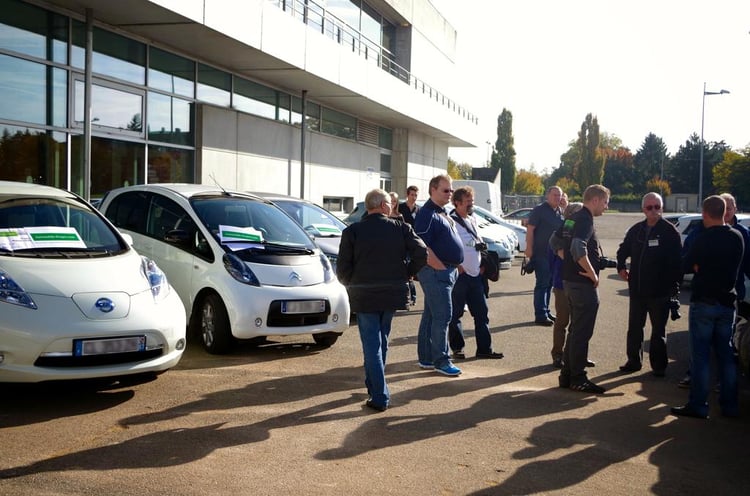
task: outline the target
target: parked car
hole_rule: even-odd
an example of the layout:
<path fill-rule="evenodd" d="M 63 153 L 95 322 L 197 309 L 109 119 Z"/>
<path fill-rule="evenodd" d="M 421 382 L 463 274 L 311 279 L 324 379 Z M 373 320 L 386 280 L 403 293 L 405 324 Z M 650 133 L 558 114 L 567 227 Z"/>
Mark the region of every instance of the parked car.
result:
<path fill-rule="evenodd" d="M 339 248 L 342 232 L 347 226 L 332 213 L 310 201 L 285 195 L 266 193 L 253 193 L 273 202 L 283 210 L 309 234 L 314 237 L 315 241 L 328 258 L 335 272 L 338 258 Z"/>
<path fill-rule="evenodd" d="M 229 351 L 235 338 L 247 339 L 278 335 L 312 334 L 316 343 L 330 347 L 348 326 L 350 310 L 345 288 L 338 281 L 328 259 L 302 228 L 277 206 L 258 196 L 199 184 L 154 184 L 131 186 L 110 191 L 103 199 L 101 209 L 116 226 L 133 237 L 135 248 L 159 263 L 182 299 L 187 313 L 189 331 L 200 335 L 204 348 L 211 353 L 220 354 Z"/>
<path fill-rule="evenodd" d="M 498 224 L 511 230 L 516 234 L 517 239 L 517 243 L 515 247 L 518 253 L 522 255 L 525 251 L 526 247 L 526 234 L 527 228 L 523 226 L 506 220 L 496 215 L 482 207 L 475 206 L 474 213 L 476 216 L 491 224 Z"/>
<path fill-rule="evenodd" d="M 156 263 L 138 254 L 130 245 L 131 239 L 121 234 L 91 205 L 72 193 L 55 188 L 33 184 L 0 181 L 0 357 L 0 382 L 37 382 L 55 380 L 114 377 L 163 372 L 177 364 L 186 346 L 186 327 L 185 310 L 179 298 Z"/>
<path fill-rule="evenodd" d="M 488 250 L 496 253 L 499 260 L 499 269 L 504 270 L 511 269 L 512 261 L 516 254 L 516 246 L 518 243 L 518 239 L 516 235 L 512 230 L 498 224 L 494 224 L 487 221 L 481 216 L 476 215 L 478 223 L 478 233 L 488 246 Z M 444 207 L 449 214 L 453 209 L 453 204 L 448 204 Z"/>
<path fill-rule="evenodd" d="M 520 208 L 512 211 L 502 216 L 507 220 L 519 221 L 522 226 L 526 226 L 528 222 L 528 218 L 534 208 L 530 208 Z"/>
<path fill-rule="evenodd" d="M 349 225 L 359 221 L 363 217 L 366 212 L 366 209 L 364 205 L 364 201 L 361 201 L 356 204 L 354 208 L 343 220 L 345 224 Z"/>

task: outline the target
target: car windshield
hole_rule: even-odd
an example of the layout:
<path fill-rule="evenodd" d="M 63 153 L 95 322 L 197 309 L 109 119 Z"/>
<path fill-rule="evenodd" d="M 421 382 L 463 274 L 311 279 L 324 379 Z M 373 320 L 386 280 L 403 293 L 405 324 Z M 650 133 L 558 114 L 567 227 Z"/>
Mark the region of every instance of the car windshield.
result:
<path fill-rule="evenodd" d="M 272 200 L 310 234 L 317 237 L 340 237 L 342 232 L 347 227 L 344 223 L 324 209 L 314 204 L 302 201 L 288 200 Z"/>
<path fill-rule="evenodd" d="M 215 196 L 210 197 L 192 197 L 191 205 L 201 221 L 223 246 L 235 243 L 272 244 L 314 250 L 316 246 L 302 228 L 293 221 L 281 210 L 273 204 L 237 196 Z"/>
<path fill-rule="evenodd" d="M 109 225 L 86 204 L 71 198 L 51 197 L 38 197 L 0 196 L 0 254 L 10 254 L 56 256 L 60 257 L 110 255 L 128 248 Z"/>

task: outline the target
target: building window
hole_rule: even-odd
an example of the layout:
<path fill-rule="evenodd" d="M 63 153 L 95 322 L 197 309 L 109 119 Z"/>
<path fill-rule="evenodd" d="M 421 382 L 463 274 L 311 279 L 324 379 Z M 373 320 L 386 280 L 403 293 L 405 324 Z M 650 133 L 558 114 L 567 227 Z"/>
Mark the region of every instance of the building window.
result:
<path fill-rule="evenodd" d="M 306 103 L 306 124 L 308 130 L 316 131 L 320 131 L 321 113 L 321 106 L 308 100 Z M 301 126 L 302 108 L 302 100 L 297 97 L 292 97 L 292 119 L 291 123 L 296 126 Z"/>
<path fill-rule="evenodd" d="M 137 143 L 95 136 L 91 140 L 91 198 L 98 198 L 111 189 L 124 186 L 144 183 L 144 175 L 145 149 L 142 143 Z M 83 135 L 74 135 L 71 144 L 71 189 L 79 195 L 83 195 L 84 184 L 83 155 Z"/>
<path fill-rule="evenodd" d="M 127 91 L 125 87 L 116 87 L 92 84 L 91 115 L 91 125 L 104 131 L 111 131 L 116 130 L 127 134 L 142 135 L 143 129 L 143 95 Z M 74 126 L 82 126 L 84 119 L 84 96 L 85 84 L 81 79 L 75 81 L 74 120 Z"/>
<path fill-rule="evenodd" d="M 392 150 L 393 146 L 393 134 L 392 130 L 384 127 L 378 127 L 378 146 L 383 149 Z"/>
<path fill-rule="evenodd" d="M 190 98 L 194 98 L 195 94 L 195 62 L 153 47 L 150 47 L 149 55 L 148 86 L 156 89 Z"/>
<path fill-rule="evenodd" d="M 322 110 L 322 114 L 321 131 L 328 134 L 354 140 L 356 137 L 356 118 L 352 116 L 345 114 L 323 107 Z"/>
<path fill-rule="evenodd" d="M 67 188 L 67 145 L 65 133 L 46 131 L 38 129 L 5 125 L 0 125 L 0 157 L 2 157 L 2 167 L 0 167 L 0 179 L 6 180 L 49 185 L 63 188 Z"/>
<path fill-rule="evenodd" d="M 0 11 L 0 48 L 31 56 L 64 64 L 67 63 L 68 22 L 67 18 L 17 0 L 5 0 Z"/>
<path fill-rule="evenodd" d="M 149 140 L 192 146 L 194 142 L 192 124 L 194 120 L 194 113 L 195 103 L 175 97 L 152 92 L 148 93 L 148 107 L 147 130 Z"/>
<path fill-rule="evenodd" d="M 380 170 L 381 174 L 386 173 L 390 176 L 391 170 L 391 153 L 380 153 Z"/>
<path fill-rule="evenodd" d="M 152 145 L 148 147 L 148 169 L 147 171 L 148 183 L 182 182 L 191 183 L 194 181 L 193 167 L 194 161 L 194 152 L 191 150 Z"/>
<path fill-rule="evenodd" d="M 233 107 L 238 110 L 271 119 L 276 119 L 277 91 L 260 84 L 241 78 L 235 77 L 234 82 L 234 88 Z"/>
<path fill-rule="evenodd" d="M 144 44 L 102 29 L 94 27 L 93 35 L 92 72 L 110 78 L 114 78 L 136 84 L 145 85 L 146 63 L 146 48 Z M 82 22 L 74 21 L 73 28 L 72 65 L 82 70 L 85 66 L 86 25 Z"/>
<path fill-rule="evenodd" d="M 2 96 L 0 100 L 0 118 L 33 123 L 35 124 L 65 126 L 65 117 L 67 110 L 67 75 L 66 71 L 21 59 L 0 54 L 0 92 Z"/>
<path fill-rule="evenodd" d="M 350 212 L 353 208 L 354 203 L 352 197 L 329 197 L 323 196 L 323 207 L 330 212 L 336 214 L 346 214 Z"/>
<path fill-rule="evenodd" d="M 231 103 L 231 82 L 232 78 L 230 74 L 212 67 L 198 63 L 198 75 L 197 98 L 202 101 L 225 107 L 229 107 Z"/>

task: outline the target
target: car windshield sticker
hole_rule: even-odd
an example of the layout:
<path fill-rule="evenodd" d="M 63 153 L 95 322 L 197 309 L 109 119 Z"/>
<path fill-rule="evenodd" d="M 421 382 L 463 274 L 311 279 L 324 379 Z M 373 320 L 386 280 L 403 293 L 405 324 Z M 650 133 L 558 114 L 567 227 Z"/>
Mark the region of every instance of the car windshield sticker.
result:
<path fill-rule="evenodd" d="M 11 251 L 23 249 L 46 248 L 87 248 L 76 229 L 71 227 L 50 227 L 4 228 L 0 230 L 0 247 Z"/>
<path fill-rule="evenodd" d="M 341 230 L 335 226 L 328 224 L 312 224 L 312 228 L 313 227 L 322 234 L 329 235 L 337 235 L 341 234 Z"/>
<path fill-rule="evenodd" d="M 262 244 L 264 241 L 262 232 L 250 227 L 243 227 L 220 225 L 219 232 L 220 242 L 223 244 L 231 243 L 230 248 L 233 250 L 243 250 L 251 247 L 260 248 L 264 248 Z"/>

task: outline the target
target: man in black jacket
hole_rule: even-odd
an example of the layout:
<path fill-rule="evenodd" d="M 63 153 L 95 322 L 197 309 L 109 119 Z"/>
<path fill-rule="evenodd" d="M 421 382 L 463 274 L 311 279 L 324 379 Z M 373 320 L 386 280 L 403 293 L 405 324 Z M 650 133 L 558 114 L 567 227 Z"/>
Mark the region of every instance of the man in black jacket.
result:
<path fill-rule="evenodd" d="M 392 318 L 396 310 L 407 308 L 409 293 L 407 280 L 426 264 L 428 249 L 409 224 L 389 217 L 391 210 L 390 195 L 383 190 L 376 189 L 369 192 L 365 198 L 366 216 L 359 222 L 352 224 L 343 231 L 339 249 L 337 276 L 347 289 L 352 312 L 356 313 L 364 357 L 365 381 L 369 396 L 365 405 L 378 411 L 383 411 L 388 408 L 390 399 L 389 391 L 385 381 L 385 364 Z"/>
<path fill-rule="evenodd" d="M 633 225 L 627 232 L 617 252 L 617 267 L 620 277 L 628 282 L 629 294 L 629 313 L 626 350 L 627 362 L 619 369 L 626 374 L 642 370 L 644 327 L 648 315 L 652 326 L 649 353 L 649 361 L 654 376 L 663 377 L 668 363 L 666 329 L 666 324 L 669 316 L 670 300 L 678 295 L 682 277 L 680 251 L 682 246 L 680 236 L 674 225 L 662 218 L 663 199 L 658 193 L 648 192 L 642 199 L 642 210 L 645 216 L 644 220 Z M 628 258 L 630 259 L 630 269 L 625 265 Z"/>

